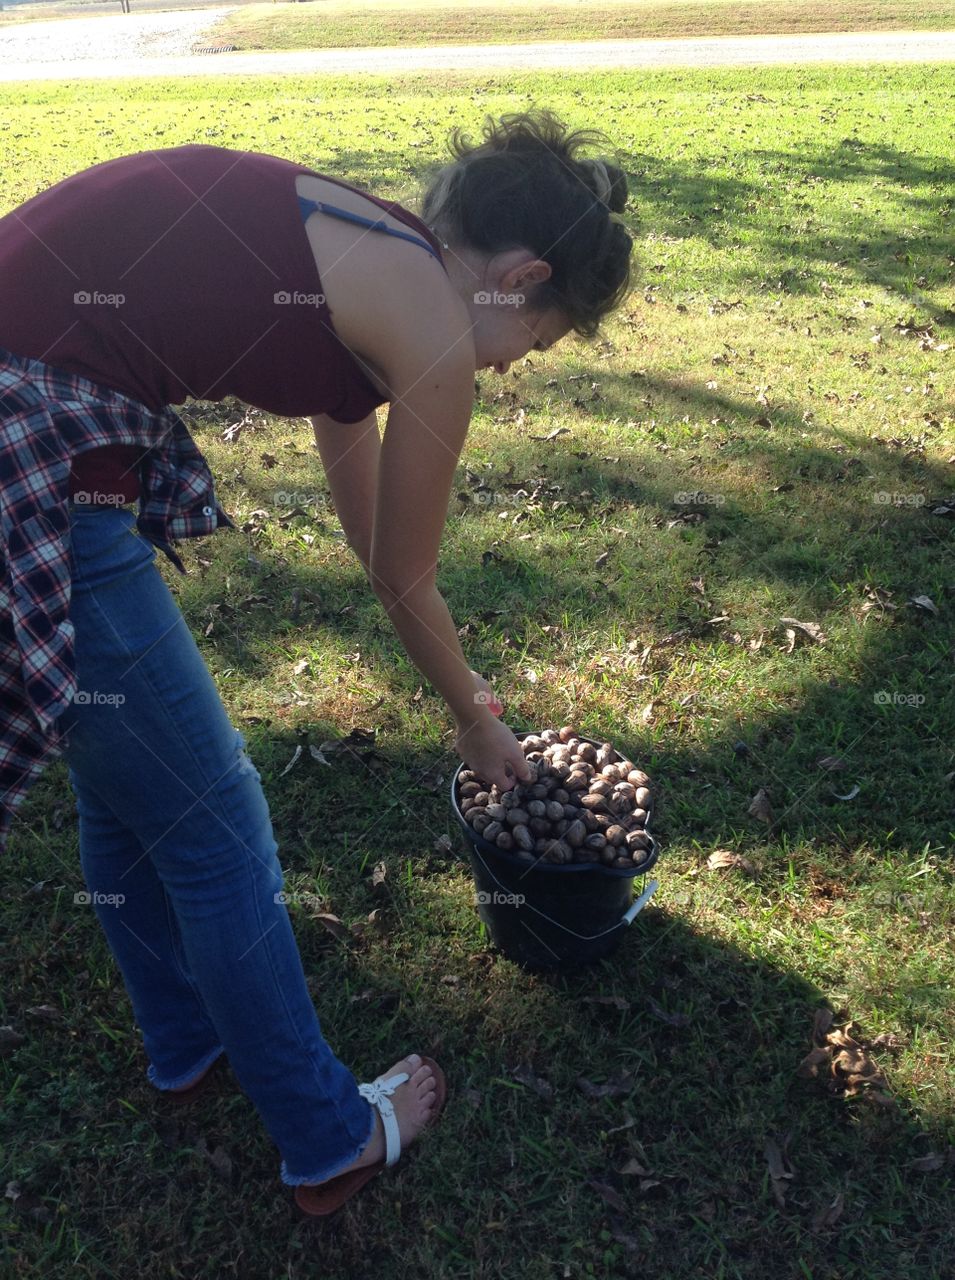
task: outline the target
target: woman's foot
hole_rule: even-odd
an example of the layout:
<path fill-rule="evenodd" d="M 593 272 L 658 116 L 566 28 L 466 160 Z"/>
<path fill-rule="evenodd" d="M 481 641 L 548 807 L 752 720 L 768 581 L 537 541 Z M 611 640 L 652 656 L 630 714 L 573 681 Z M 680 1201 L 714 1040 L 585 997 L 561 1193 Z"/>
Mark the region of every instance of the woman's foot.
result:
<path fill-rule="evenodd" d="M 437 1080 L 430 1066 L 423 1064 L 420 1055 L 412 1054 L 395 1064 L 377 1079 L 387 1079 L 396 1074 L 407 1073 L 410 1078 L 396 1088 L 390 1099 L 398 1125 L 402 1151 L 406 1148 L 433 1119 L 437 1093 Z M 377 1108 L 373 1108 L 376 1123 L 371 1139 L 353 1163 L 334 1174 L 336 1178 L 365 1167 L 384 1162 L 386 1150 L 383 1124 Z"/>

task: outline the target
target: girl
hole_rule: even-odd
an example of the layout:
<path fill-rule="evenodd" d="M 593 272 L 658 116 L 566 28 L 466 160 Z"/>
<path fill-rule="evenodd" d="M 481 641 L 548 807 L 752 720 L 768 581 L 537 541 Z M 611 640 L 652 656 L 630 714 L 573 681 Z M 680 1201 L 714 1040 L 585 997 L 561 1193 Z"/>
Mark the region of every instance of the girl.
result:
<path fill-rule="evenodd" d="M 79 816 L 80 857 L 90 899 L 124 978 L 149 1060 L 149 1082 L 180 1099 L 194 1095 L 224 1052 L 282 1154 L 280 1175 L 305 1213 L 331 1213 L 438 1116 L 447 1090 L 438 1064 L 413 1053 L 361 1087 L 323 1040 L 282 896 L 282 873 L 261 782 L 157 565 L 156 546 L 185 571 L 171 543 L 228 525 L 203 458 L 171 405 L 233 396 L 273 414 L 310 416 L 341 526 L 413 663 L 445 699 L 457 726 L 456 751 L 489 784 L 527 778 L 526 760 L 486 685 L 468 666 L 434 575 L 454 472 L 468 430 L 476 369 L 506 370 L 529 351 L 548 349 L 571 329 L 588 338 L 628 291 L 631 240 L 618 217 L 628 194 L 621 170 L 579 155 L 601 135 L 568 131 L 548 110 L 486 120 L 480 143 L 452 134 L 452 156 L 424 193 L 421 215 L 278 157 L 206 146 L 186 146 L 117 158 L 58 182 L 0 220 L 0 842 L 29 785 L 51 757 L 65 756 Z M 375 408 L 389 403 L 384 439 L 379 438 Z"/>

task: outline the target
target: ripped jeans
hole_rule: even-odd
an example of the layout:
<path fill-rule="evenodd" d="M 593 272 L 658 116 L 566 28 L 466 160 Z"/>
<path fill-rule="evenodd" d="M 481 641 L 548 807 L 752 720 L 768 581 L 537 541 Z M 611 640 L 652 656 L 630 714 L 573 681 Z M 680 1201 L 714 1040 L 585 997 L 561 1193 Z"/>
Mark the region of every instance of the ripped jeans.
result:
<path fill-rule="evenodd" d="M 260 778 L 228 716 L 182 613 L 156 566 L 157 550 L 137 531 L 132 508 L 71 506 L 73 577 L 70 617 L 75 629 L 76 699 L 57 723 L 79 814 L 80 858 L 88 895 L 124 980 L 149 1061 L 146 1078 L 161 1091 L 187 1083 L 225 1051 L 239 1084 L 251 1099 L 282 1157 L 280 1175 L 287 1185 L 324 1180 L 352 1163 L 374 1132 L 374 1112 L 323 1038 L 282 894 L 283 876 Z"/>

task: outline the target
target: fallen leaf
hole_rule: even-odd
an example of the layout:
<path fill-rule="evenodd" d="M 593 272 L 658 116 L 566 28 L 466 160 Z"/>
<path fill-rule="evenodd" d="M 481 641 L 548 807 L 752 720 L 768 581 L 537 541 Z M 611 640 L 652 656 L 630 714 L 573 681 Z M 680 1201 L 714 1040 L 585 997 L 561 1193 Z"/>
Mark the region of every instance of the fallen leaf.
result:
<path fill-rule="evenodd" d="M 715 850 L 707 859 L 706 868 L 709 870 L 736 869 L 748 875 L 755 875 L 756 871 L 754 864 L 746 858 L 740 854 L 729 850 Z"/>
<path fill-rule="evenodd" d="M 608 1184 L 595 1179 L 588 1179 L 587 1185 L 596 1190 L 609 1205 L 618 1212 L 623 1213 L 627 1212 L 628 1206 L 620 1194 Z"/>
<path fill-rule="evenodd" d="M 815 1012 L 812 1035 L 813 1041 L 816 1045 L 824 1045 L 829 1031 L 832 1026 L 834 1018 L 833 1010 L 821 1005 Z"/>
<path fill-rule="evenodd" d="M 834 1198 L 831 1203 L 818 1211 L 813 1217 L 812 1224 L 813 1230 L 820 1230 L 833 1226 L 842 1214 L 844 1207 L 844 1194 L 840 1192 Z"/>
<path fill-rule="evenodd" d="M 31 1191 L 22 1191 L 21 1186 L 18 1182 L 11 1181 L 6 1184 L 5 1198 L 12 1200 L 13 1211 L 39 1222 L 50 1222 L 53 1216 L 51 1210 L 44 1204 L 39 1195 Z"/>
<path fill-rule="evenodd" d="M 564 427 L 558 427 L 546 435 L 530 435 L 529 439 L 548 442 L 553 440 L 564 433 L 569 433 L 570 428 Z"/>
<path fill-rule="evenodd" d="M 289 762 L 279 775 L 279 777 L 285 776 L 294 766 L 299 759 L 302 753 L 302 745 L 297 745 L 293 755 Z"/>
<path fill-rule="evenodd" d="M 12 1052 L 23 1043 L 25 1042 L 25 1037 L 19 1033 L 10 1025 L 0 1026 L 0 1057 L 3 1057 Z"/>
<path fill-rule="evenodd" d="M 231 1179 L 233 1167 L 231 1158 L 220 1144 L 210 1151 L 205 1136 L 201 1134 L 196 1143 L 196 1149 L 208 1159 L 213 1168 L 220 1177 L 227 1181 Z"/>
<path fill-rule="evenodd" d="M 590 996 L 581 998 L 581 1003 L 605 1006 L 610 1006 L 621 1011 L 627 1011 L 630 1007 L 630 1002 L 621 996 L 615 995 L 609 996 Z"/>
<path fill-rule="evenodd" d="M 770 798 L 766 789 L 760 788 L 750 803 L 748 810 L 748 815 L 771 824 L 774 819 Z"/>
<path fill-rule="evenodd" d="M 772 1139 L 767 1139 L 764 1145 L 764 1154 L 768 1164 L 773 1195 L 780 1207 L 785 1207 L 785 1197 L 791 1181 L 794 1177 L 794 1172 L 778 1143 Z"/>
<path fill-rule="evenodd" d="M 826 756 L 817 761 L 817 767 L 833 772 L 845 770 L 846 764 L 842 758 L 835 756 Z"/>
<path fill-rule="evenodd" d="M 914 1171 L 928 1173 L 937 1172 L 949 1165 L 955 1165 L 955 1147 L 949 1147 L 947 1152 L 931 1152 L 910 1162 L 909 1167 Z"/>
<path fill-rule="evenodd" d="M 843 801 L 851 801 L 859 794 L 861 789 L 859 785 L 855 784 L 849 792 L 843 795 L 833 792 L 834 798 Z"/>
<path fill-rule="evenodd" d="M 372 874 L 372 887 L 377 888 L 385 884 L 387 872 L 386 862 L 380 861 L 374 868 Z"/>
<path fill-rule="evenodd" d="M 351 933 L 338 916 L 328 913 L 316 913 L 312 918 L 317 921 L 330 933 L 337 939 L 341 941 L 350 941 Z"/>
<path fill-rule="evenodd" d="M 907 603 L 912 605 L 925 612 L 938 616 L 939 612 L 938 608 L 930 597 L 924 594 L 911 597 Z"/>
<path fill-rule="evenodd" d="M 657 1003 L 652 997 L 648 997 L 647 1003 L 650 1011 L 654 1017 L 668 1025 L 679 1028 L 689 1026 L 691 1021 L 688 1015 L 681 1013 L 670 1013 Z"/>
<path fill-rule="evenodd" d="M 511 1070 L 511 1075 L 521 1084 L 526 1086 L 543 1099 L 548 1100 L 553 1097 L 553 1088 L 551 1084 L 534 1073 L 529 1065 L 523 1064 Z"/>
<path fill-rule="evenodd" d="M 446 834 L 441 834 L 433 843 L 433 848 L 437 853 L 446 854 L 452 852 L 454 846 L 450 835 Z"/>
<path fill-rule="evenodd" d="M 615 1080 L 608 1081 L 602 1084 L 595 1084 L 584 1076 L 578 1076 L 575 1082 L 582 1093 L 589 1098 L 596 1099 L 624 1096 L 632 1092 L 634 1085 L 634 1076 L 632 1072 L 625 1071 Z"/>
<path fill-rule="evenodd" d="M 26 1014 L 41 1020 L 49 1022 L 61 1021 L 63 1015 L 61 1010 L 49 1005 L 44 1004 L 39 1006 L 29 1007 L 25 1010 Z"/>
<path fill-rule="evenodd" d="M 794 630 L 814 643 L 821 644 L 825 643 L 827 638 L 818 624 L 811 622 L 802 622 L 790 617 L 781 617 L 779 621 L 783 625 Z"/>

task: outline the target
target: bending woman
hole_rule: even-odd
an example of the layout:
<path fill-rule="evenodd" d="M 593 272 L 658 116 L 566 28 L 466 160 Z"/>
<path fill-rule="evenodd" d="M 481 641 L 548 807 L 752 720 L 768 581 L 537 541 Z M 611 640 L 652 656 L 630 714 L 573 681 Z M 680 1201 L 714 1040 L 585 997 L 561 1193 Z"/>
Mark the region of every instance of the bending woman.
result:
<path fill-rule="evenodd" d="M 171 405 L 233 396 L 273 414 L 310 416 L 337 514 L 411 661 L 444 698 L 457 725 L 457 753 L 490 784 L 528 776 L 519 742 L 496 717 L 488 687 L 469 667 L 434 577 L 452 481 L 469 425 L 476 369 L 505 370 L 532 349 L 548 349 L 571 329 L 588 337 L 627 291 L 631 240 L 617 217 L 627 197 L 620 170 L 579 156 L 599 135 L 568 132 L 548 111 L 487 120 L 480 143 L 452 135 L 452 157 L 424 194 L 422 216 L 281 158 L 208 146 L 186 146 L 117 158 L 61 181 L 0 220 L 0 841 L 29 786 L 51 757 L 64 755 L 77 804 L 83 878 L 133 1004 L 155 1088 L 189 1097 L 224 1052 L 281 1153 L 281 1177 L 306 1213 L 329 1213 L 408 1144 L 440 1111 L 446 1087 L 439 1066 L 412 1053 L 369 1085 L 360 1085 L 324 1042 L 281 893 L 282 872 L 261 782 L 156 562 L 157 546 L 184 572 L 172 543 L 232 523 L 217 502 L 207 465 Z M 381 441 L 374 409 L 390 404 Z"/>

